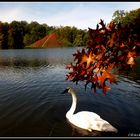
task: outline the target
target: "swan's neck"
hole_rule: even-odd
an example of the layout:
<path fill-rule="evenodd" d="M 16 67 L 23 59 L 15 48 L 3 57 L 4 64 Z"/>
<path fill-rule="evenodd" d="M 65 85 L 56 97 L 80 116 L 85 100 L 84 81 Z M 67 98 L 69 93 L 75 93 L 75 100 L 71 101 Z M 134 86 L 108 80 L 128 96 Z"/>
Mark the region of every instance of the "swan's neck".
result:
<path fill-rule="evenodd" d="M 77 100 L 76 95 L 74 91 L 73 90 L 70 94 L 72 95 L 72 104 L 69 111 L 67 112 L 66 116 L 70 116 L 73 115 L 76 108 Z"/>

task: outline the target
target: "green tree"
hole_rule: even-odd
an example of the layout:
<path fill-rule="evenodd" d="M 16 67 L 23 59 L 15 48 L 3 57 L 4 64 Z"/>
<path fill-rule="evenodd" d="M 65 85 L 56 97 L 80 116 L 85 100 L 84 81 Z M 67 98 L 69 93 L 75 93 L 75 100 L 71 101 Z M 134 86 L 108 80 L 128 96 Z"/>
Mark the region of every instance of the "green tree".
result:
<path fill-rule="evenodd" d="M 121 23 L 121 26 L 127 27 L 126 26 L 130 27 L 134 34 L 135 33 L 139 35 L 140 35 L 140 8 L 137 8 L 139 9 L 128 11 L 130 12 L 122 10 L 118 10 L 114 12 L 112 21 L 116 23 L 116 24 Z"/>
<path fill-rule="evenodd" d="M 25 48 L 24 47 L 23 41 L 24 33 L 24 28 L 20 22 L 14 21 L 12 22 L 11 22 L 9 26 L 10 30 L 9 31 L 9 35 L 8 39 L 10 48 L 19 49 Z"/>
<path fill-rule="evenodd" d="M 118 24 L 123 22 L 123 19 L 127 13 L 123 10 L 118 10 L 114 12 L 112 17 L 114 22 Z"/>
<path fill-rule="evenodd" d="M 14 49 L 14 38 L 13 35 L 14 37 L 13 33 L 14 35 L 13 31 L 13 27 L 12 29 L 9 25 L 8 36 L 8 48 L 10 49 Z"/>
<path fill-rule="evenodd" d="M 124 25 L 129 26 L 135 31 L 133 32 L 139 35 L 140 35 L 140 7 L 139 9 L 133 10 L 128 13 L 125 17 L 123 21 L 124 23 Z"/>
<path fill-rule="evenodd" d="M 3 49 L 8 49 L 8 36 L 9 24 L 6 22 L 2 24 L 4 25 L 3 29 L 4 38 L 3 45 Z"/>
<path fill-rule="evenodd" d="M 88 33 L 85 33 L 82 40 L 83 40 L 83 46 L 86 46 L 88 42 Z"/>
<path fill-rule="evenodd" d="M 4 23 L 0 22 L 0 48 L 3 49 L 8 49 L 8 31 L 9 27 L 8 23 Z"/>
<path fill-rule="evenodd" d="M 82 35 L 80 34 L 78 34 L 75 39 L 73 43 L 73 46 L 83 46 L 83 44 Z"/>
<path fill-rule="evenodd" d="M 3 24 L 4 23 L 0 22 L 0 47 L 2 50 L 3 46 L 4 37 L 3 30 Z"/>
<path fill-rule="evenodd" d="M 46 27 L 43 25 L 38 24 L 40 23 L 33 21 L 35 22 L 31 22 L 31 23 L 27 25 L 27 31 L 24 37 L 24 43 L 25 45 L 29 45 L 44 37 L 46 34 Z"/>

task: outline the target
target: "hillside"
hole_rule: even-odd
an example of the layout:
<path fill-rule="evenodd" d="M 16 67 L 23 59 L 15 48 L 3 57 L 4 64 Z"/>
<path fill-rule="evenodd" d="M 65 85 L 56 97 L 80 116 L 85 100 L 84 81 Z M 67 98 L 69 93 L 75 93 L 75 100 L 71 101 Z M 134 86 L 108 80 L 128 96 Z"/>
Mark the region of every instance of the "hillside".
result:
<path fill-rule="evenodd" d="M 55 47 L 59 47 L 63 46 L 63 42 L 61 41 L 60 40 L 60 39 L 57 34 L 53 33 L 49 35 L 47 35 L 43 38 L 37 41 L 29 46 L 26 47 L 31 48 L 40 48 Z"/>

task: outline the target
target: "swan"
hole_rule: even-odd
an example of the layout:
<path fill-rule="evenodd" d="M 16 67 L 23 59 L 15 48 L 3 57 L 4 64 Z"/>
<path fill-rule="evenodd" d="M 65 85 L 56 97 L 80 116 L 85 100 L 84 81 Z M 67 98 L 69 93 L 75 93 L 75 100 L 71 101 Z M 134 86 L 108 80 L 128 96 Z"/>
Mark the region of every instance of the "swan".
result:
<path fill-rule="evenodd" d="M 69 110 L 66 114 L 66 117 L 70 123 L 76 126 L 85 130 L 89 130 L 87 131 L 92 132 L 92 130 L 100 131 L 105 132 L 113 132 L 117 133 L 117 129 L 110 124 L 110 123 L 105 120 L 104 120 L 97 114 L 93 112 L 87 111 L 81 111 L 75 114 L 74 113 L 74 112 L 76 108 L 77 100 L 76 93 L 73 88 L 69 87 L 68 87 L 61 93 L 65 94 L 63 93 L 69 93 L 72 97 L 72 104 Z"/>

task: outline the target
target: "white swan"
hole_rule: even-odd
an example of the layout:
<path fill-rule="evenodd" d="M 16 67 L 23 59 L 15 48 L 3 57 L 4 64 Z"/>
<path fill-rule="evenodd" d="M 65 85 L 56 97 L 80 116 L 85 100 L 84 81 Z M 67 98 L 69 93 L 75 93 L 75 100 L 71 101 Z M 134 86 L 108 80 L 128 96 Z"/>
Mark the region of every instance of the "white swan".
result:
<path fill-rule="evenodd" d="M 108 132 L 116 132 L 117 134 L 117 129 L 114 127 L 108 122 L 102 119 L 100 116 L 93 112 L 86 111 L 82 111 L 75 114 L 74 113 L 74 112 L 76 108 L 77 99 L 75 91 L 70 87 L 69 87 L 62 93 L 67 93 L 67 92 L 71 94 L 72 96 L 72 104 L 70 109 L 66 114 L 66 118 L 67 118 L 69 122 L 78 127 L 89 131 L 91 132 L 93 130 Z"/>

